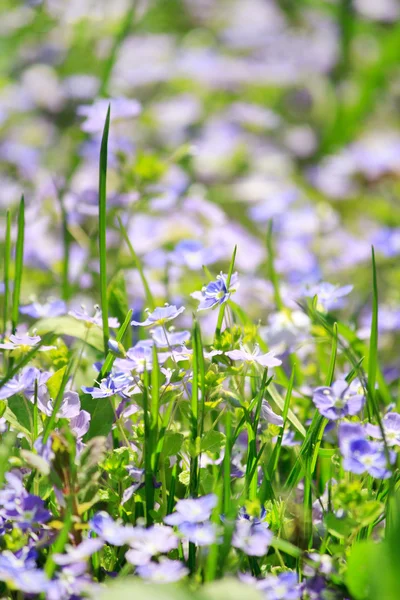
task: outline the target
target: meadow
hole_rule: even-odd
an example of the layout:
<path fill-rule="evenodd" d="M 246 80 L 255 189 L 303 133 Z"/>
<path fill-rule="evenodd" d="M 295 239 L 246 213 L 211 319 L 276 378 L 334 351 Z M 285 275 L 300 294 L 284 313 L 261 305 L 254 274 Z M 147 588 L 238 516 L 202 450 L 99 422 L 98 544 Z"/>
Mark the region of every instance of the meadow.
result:
<path fill-rule="evenodd" d="M 400 477 L 398 452 L 400 445 L 400 200 L 400 5 L 394 0 L 2 0 L 0 12 L 0 596 L 3 600 L 131 600 L 400 600 Z"/>

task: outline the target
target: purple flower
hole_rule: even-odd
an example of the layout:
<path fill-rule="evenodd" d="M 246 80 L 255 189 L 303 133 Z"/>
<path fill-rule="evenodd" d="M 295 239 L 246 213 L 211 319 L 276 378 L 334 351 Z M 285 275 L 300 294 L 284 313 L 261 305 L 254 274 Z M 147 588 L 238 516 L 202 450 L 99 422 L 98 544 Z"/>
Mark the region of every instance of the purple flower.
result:
<path fill-rule="evenodd" d="M 103 323 L 102 318 L 102 313 L 100 308 L 96 305 L 94 315 L 92 316 L 89 315 L 84 307 L 82 307 L 82 310 L 71 310 L 68 314 L 78 320 L 84 321 L 87 328 L 89 328 L 95 325 L 102 327 Z M 109 327 L 112 329 L 117 329 L 120 324 L 116 318 L 110 317 L 108 320 Z"/>
<path fill-rule="evenodd" d="M 151 370 L 152 368 L 153 355 L 152 350 L 152 342 L 147 340 L 140 342 L 126 352 L 126 357 L 122 359 L 117 359 L 115 362 L 115 368 L 119 370 L 124 374 L 128 373 L 129 374 L 133 371 L 140 373 L 144 372 L 144 370 Z"/>
<path fill-rule="evenodd" d="M 364 395 L 358 393 L 358 389 L 354 389 L 354 386 L 350 386 L 345 380 L 338 380 L 330 387 L 324 386 L 316 388 L 313 393 L 313 401 L 321 414 L 328 419 L 332 420 L 336 420 L 348 415 L 355 415 L 363 408 L 365 400 Z"/>
<path fill-rule="evenodd" d="M 171 560 L 162 556 L 158 563 L 154 562 L 150 562 L 144 565 L 138 566 L 137 571 L 138 575 L 142 578 L 155 583 L 170 583 L 178 581 L 187 575 L 189 571 L 180 561 Z"/>
<path fill-rule="evenodd" d="M 170 527 L 157 524 L 149 528 L 135 527 L 129 542 L 131 549 L 126 554 L 126 560 L 132 564 L 139 566 L 149 563 L 152 557 L 168 552 L 178 547 L 179 541 L 172 528 Z"/>
<path fill-rule="evenodd" d="M 46 596 L 47 600 L 76 600 L 83 597 L 98 597 L 100 591 L 99 587 L 94 583 L 89 575 L 85 573 L 86 569 L 86 562 L 78 562 L 72 564 L 66 565 L 61 571 L 57 572 L 55 578 L 49 584 Z"/>
<path fill-rule="evenodd" d="M 33 318 L 57 317 L 65 314 L 67 309 L 65 302 L 61 300 L 56 300 L 42 304 L 37 302 L 33 302 L 32 304 L 21 306 L 19 310 L 21 314 L 27 315 Z"/>
<path fill-rule="evenodd" d="M 137 100 L 120 97 L 122 98 L 102 99 L 97 100 L 91 105 L 83 105 L 79 106 L 77 111 L 78 115 L 86 118 L 80 129 L 88 133 L 98 133 L 103 131 L 108 108 L 110 104 L 110 118 L 111 122 L 126 120 L 130 119 L 139 115 L 141 111 L 141 105 Z"/>
<path fill-rule="evenodd" d="M 85 561 L 96 552 L 101 549 L 105 542 L 99 538 L 88 538 L 75 547 L 66 545 L 66 554 L 53 554 L 53 559 L 56 564 L 61 565 L 68 565 L 74 563 Z"/>
<path fill-rule="evenodd" d="M 241 346 L 240 350 L 236 349 L 225 353 L 227 356 L 233 360 L 246 362 L 248 364 L 254 364 L 256 363 L 264 367 L 276 367 L 281 365 L 283 362 L 275 357 L 274 353 L 270 352 L 265 354 L 260 354 L 260 349 L 258 345 L 256 345 L 252 353 L 242 345 Z"/>
<path fill-rule="evenodd" d="M 142 322 L 132 321 L 130 325 L 139 326 L 165 325 L 163 324 L 174 319 L 185 310 L 185 307 L 180 307 L 179 309 L 174 305 L 168 305 L 168 304 L 163 307 L 157 307 L 153 312 L 149 312 L 145 321 Z"/>
<path fill-rule="evenodd" d="M 232 546 L 241 550 L 246 554 L 250 556 L 264 556 L 267 552 L 273 536 L 266 522 L 254 521 L 244 518 L 237 521 L 234 533 L 232 539 Z"/>
<path fill-rule="evenodd" d="M 6 399 L 20 393 L 24 392 L 32 387 L 37 376 L 37 369 L 31 367 L 27 367 L 22 370 L 14 377 L 7 382 L 4 386 L 0 388 L 0 399 Z"/>
<path fill-rule="evenodd" d="M 0 580 L 27 594 L 40 594 L 46 592 L 49 584 L 47 577 L 43 571 L 27 564 L 24 560 L 19 558 L 10 551 L 4 551 L 0 556 Z"/>
<path fill-rule="evenodd" d="M 122 388 L 118 387 L 115 382 L 112 375 L 111 375 L 101 381 L 98 387 L 88 387 L 82 386 L 82 391 L 87 394 L 91 395 L 93 399 L 98 399 L 105 398 L 113 396 L 119 392 Z"/>
<path fill-rule="evenodd" d="M 57 416 L 60 420 L 62 418 L 70 419 L 78 416 L 80 409 L 80 401 L 79 396 L 76 392 L 68 391 L 64 395 Z M 54 407 L 53 402 L 47 394 L 46 395 L 38 394 L 38 408 L 49 417 L 53 413 Z M 33 403 L 34 400 L 33 395 L 30 399 Z"/>
<path fill-rule="evenodd" d="M 162 348 L 184 345 L 190 338 L 190 332 L 188 331 L 176 332 L 172 331 L 166 332 L 163 327 L 156 327 L 151 333 L 153 340 L 157 347 Z"/>
<path fill-rule="evenodd" d="M 6 505 L 1 512 L 3 517 L 17 524 L 20 529 L 25 530 L 36 527 L 40 524 L 47 522 L 52 516 L 50 512 L 45 508 L 43 500 L 39 497 L 34 495 L 27 495 L 19 499 L 15 499 L 14 503 Z"/>
<path fill-rule="evenodd" d="M 269 423 L 276 425 L 283 428 L 284 422 L 283 418 L 275 413 L 269 403 L 264 399 L 263 399 L 261 407 L 261 417 Z"/>
<path fill-rule="evenodd" d="M 17 332 L 14 336 L 14 334 L 10 335 L 7 342 L 0 344 L 0 349 L 10 350 L 14 351 L 17 350 L 23 352 L 29 352 L 31 349 L 41 342 L 41 337 L 36 335 L 30 337 L 27 333 L 23 334 Z M 42 345 L 39 349 L 41 352 L 50 350 L 55 348 L 55 346 L 44 346 Z"/>
<path fill-rule="evenodd" d="M 340 424 L 338 433 L 340 450 L 343 457 L 343 468 L 348 471 L 358 474 L 368 473 L 373 477 L 379 479 L 385 479 L 391 476 L 391 472 L 388 468 L 388 461 L 382 444 L 377 442 L 370 442 L 365 439 L 365 430 L 361 425 L 354 423 L 344 422 Z M 389 451 L 389 462 L 392 463 L 396 460 L 396 455 L 393 451 Z"/>
<path fill-rule="evenodd" d="M 318 304 L 322 307 L 324 311 L 328 311 L 334 308 L 340 308 L 343 304 L 342 298 L 347 295 L 352 291 L 353 287 L 352 285 L 343 286 L 341 287 L 327 282 L 323 282 L 305 290 L 303 294 L 307 297 L 311 297 L 318 296 Z"/>
<path fill-rule="evenodd" d="M 208 521 L 211 515 L 211 513 L 217 502 L 217 496 L 214 494 L 207 494 L 209 495 L 194 499 L 185 499 L 177 501 L 175 508 L 176 512 L 165 517 L 163 521 L 169 525 L 180 525 L 183 523 L 198 523 Z"/>
<path fill-rule="evenodd" d="M 259 581 L 257 586 L 263 593 L 268 600 L 298 600 L 301 596 L 301 589 L 298 583 L 297 574 L 290 572 L 286 572 L 278 575 L 279 576 L 269 575 L 263 580 Z"/>
<path fill-rule="evenodd" d="M 125 526 L 115 521 L 105 512 L 99 512 L 94 515 L 89 524 L 92 531 L 93 531 L 103 540 L 110 544 L 117 546 L 122 546 L 129 543 L 134 531 L 134 528 L 130 526 Z"/>
<path fill-rule="evenodd" d="M 228 289 L 227 282 L 228 275 L 221 273 L 217 277 L 216 281 L 211 282 L 200 291 L 202 292 L 195 292 L 190 295 L 201 302 L 200 303 L 197 310 L 205 310 L 224 303 L 229 300 L 231 294 L 235 292 L 238 286 L 238 274 L 233 272 Z"/>
<path fill-rule="evenodd" d="M 382 425 L 384 432 L 385 436 L 385 440 L 388 446 L 393 446 L 400 445 L 400 414 L 393 412 L 389 412 L 383 417 L 382 421 Z M 383 439 L 381 430 L 379 426 L 366 423 L 365 430 L 368 435 L 376 439 L 381 440 Z"/>
<path fill-rule="evenodd" d="M 73 417 L 70 421 L 69 425 L 72 432 L 76 437 L 77 439 L 81 439 L 85 435 L 89 429 L 91 417 L 90 413 L 82 409 L 77 416 Z"/>
<path fill-rule="evenodd" d="M 180 533 L 184 535 L 187 540 L 199 546 L 207 546 L 213 544 L 216 540 L 216 527 L 214 523 L 207 522 L 205 523 L 196 523 L 184 522 L 179 525 L 179 529 Z"/>
<path fill-rule="evenodd" d="M 289 430 L 285 430 L 283 435 L 282 442 L 282 447 L 292 447 L 300 444 L 300 442 L 295 440 L 295 434 L 293 431 Z M 278 436 L 273 437 L 273 442 L 276 443 L 278 438 Z"/>

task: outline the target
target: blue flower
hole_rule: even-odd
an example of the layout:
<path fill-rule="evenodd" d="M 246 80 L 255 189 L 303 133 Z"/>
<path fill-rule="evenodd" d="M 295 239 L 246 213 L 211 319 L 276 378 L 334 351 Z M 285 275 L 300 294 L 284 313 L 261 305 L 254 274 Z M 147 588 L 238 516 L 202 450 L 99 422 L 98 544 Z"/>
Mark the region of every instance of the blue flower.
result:
<path fill-rule="evenodd" d="M 68 314 L 78 320 L 84 321 L 87 328 L 90 328 L 94 325 L 101 327 L 103 326 L 102 315 L 101 309 L 97 306 L 95 306 L 95 312 L 93 316 L 89 315 L 84 307 L 82 307 L 82 310 L 71 310 Z M 117 329 L 120 325 L 117 319 L 109 316 L 108 321 L 109 327 L 112 329 Z"/>
<path fill-rule="evenodd" d="M 137 343 L 134 347 L 127 350 L 125 358 L 117 359 L 115 362 L 115 368 L 122 372 L 122 373 L 129 374 L 133 371 L 139 373 L 143 373 L 145 369 L 150 371 L 152 368 L 153 355 L 152 350 L 152 340 L 145 340 Z"/>
<path fill-rule="evenodd" d="M 348 471 L 358 474 L 369 473 L 373 478 L 385 479 L 391 476 L 391 472 L 388 467 L 388 460 L 382 444 L 377 442 L 369 442 L 365 437 L 365 431 L 363 427 L 356 423 L 345 422 L 340 424 L 338 433 L 340 449 L 343 457 L 343 468 Z M 389 450 L 389 462 L 393 463 L 396 458 L 395 452 Z"/>
<path fill-rule="evenodd" d="M 389 412 L 383 417 L 382 421 L 382 425 L 384 432 L 385 436 L 385 440 L 388 446 L 393 446 L 400 445 L 400 414 L 393 412 Z M 365 430 L 368 435 L 376 439 L 381 440 L 383 439 L 381 430 L 379 426 L 366 423 Z"/>
<path fill-rule="evenodd" d="M 162 348 L 184 345 L 190 338 L 190 331 L 175 332 L 171 331 L 167 332 L 166 333 L 163 327 L 156 327 L 151 333 L 153 340 L 157 347 Z"/>
<path fill-rule="evenodd" d="M 57 317 L 65 314 L 67 309 L 65 302 L 61 300 L 56 300 L 42 304 L 35 302 L 28 305 L 21 306 L 19 310 L 21 314 L 27 315 L 33 318 Z"/>
<path fill-rule="evenodd" d="M 106 99 L 100 98 L 90 105 L 80 105 L 77 110 L 78 115 L 87 118 L 81 126 L 82 130 L 87 133 L 100 133 L 103 129 L 109 105 L 110 105 L 110 118 L 111 122 L 129 120 L 139 115 L 141 111 L 141 105 L 138 100 L 121 97 L 120 98 Z"/>
<path fill-rule="evenodd" d="M 328 311 L 334 308 L 340 308 L 343 304 L 342 298 L 347 295 L 352 291 L 353 287 L 352 285 L 348 285 L 340 287 L 336 285 L 326 282 L 320 282 L 322 283 L 312 286 L 304 291 L 304 296 L 311 297 L 318 296 L 318 304 L 324 311 Z"/>
<path fill-rule="evenodd" d="M 260 354 L 260 349 L 257 344 L 252 352 L 248 350 L 241 344 L 241 348 L 226 352 L 226 355 L 233 360 L 238 361 L 242 361 L 248 364 L 258 364 L 265 368 L 270 367 L 276 367 L 281 365 L 282 361 L 276 358 L 273 352 L 269 352 L 265 354 Z"/>
<path fill-rule="evenodd" d="M 37 376 L 37 369 L 31 367 L 27 367 L 21 371 L 11 379 L 2 387 L 0 389 L 0 399 L 6 399 L 13 396 L 24 392 L 32 387 Z"/>
<path fill-rule="evenodd" d="M 4 342 L 0 344 L 0 349 L 10 350 L 13 351 L 28 352 L 40 343 L 41 337 L 36 335 L 30 336 L 26 333 L 22 334 L 17 332 L 9 336 L 8 341 Z M 50 350 L 55 348 L 55 346 L 42 346 L 38 350 L 42 352 Z"/>
<path fill-rule="evenodd" d="M 52 557 L 55 563 L 59 565 L 68 565 L 79 562 L 86 561 L 91 556 L 102 548 L 105 542 L 99 538 L 88 538 L 83 541 L 77 546 L 73 546 L 67 545 L 65 549 L 67 552 L 63 554 L 55 553 Z"/>
<path fill-rule="evenodd" d="M 180 525 L 183 523 L 199 523 L 209 520 L 213 509 L 216 505 L 217 501 L 217 496 L 214 494 L 207 494 L 209 495 L 194 499 L 185 499 L 177 501 L 175 508 L 176 512 L 165 517 L 163 521 L 169 525 Z"/>
<path fill-rule="evenodd" d="M 138 326 L 164 325 L 165 323 L 174 319 L 185 310 L 185 307 L 180 307 L 179 309 L 174 305 L 168 305 L 168 304 L 163 307 L 157 307 L 153 312 L 149 312 L 146 319 L 142 322 L 132 320 L 131 325 Z"/>
<path fill-rule="evenodd" d="M 325 417 L 331 420 L 336 420 L 348 415 L 355 415 L 363 408 L 365 400 L 364 395 L 359 393 L 360 392 L 343 380 L 338 380 L 330 387 L 324 386 L 316 388 L 313 393 L 313 401 L 321 414 Z"/>
<path fill-rule="evenodd" d="M 131 526 L 125 526 L 115 521 L 105 512 L 99 512 L 94 515 L 89 524 L 91 530 L 95 532 L 100 538 L 110 544 L 117 546 L 121 546 L 128 544 L 134 533 L 134 528 Z"/>
<path fill-rule="evenodd" d="M 178 581 L 187 575 L 189 571 L 180 561 L 171 560 L 162 556 L 158 563 L 154 562 L 150 562 L 144 565 L 138 566 L 137 570 L 137 574 L 142 578 L 155 583 L 170 583 Z"/>
<path fill-rule="evenodd" d="M 110 397 L 116 395 L 122 388 L 117 386 L 114 380 L 112 375 L 110 375 L 101 381 L 98 387 L 90 387 L 82 386 L 82 391 L 87 394 L 91 395 L 93 399 L 98 399 Z"/>
<path fill-rule="evenodd" d="M 246 554 L 250 556 L 264 556 L 267 552 L 273 536 L 268 527 L 268 524 L 257 519 L 246 518 L 238 518 L 232 540 L 232 546 L 241 550 Z"/>
<path fill-rule="evenodd" d="M 9 551 L 4 551 L 0 556 L 0 581 L 4 582 L 10 586 L 27 594 L 40 594 L 47 591 L 49 583 L 47 577 L 43 571 L 32 566 Z"/>
<path fill-rule="evenodd" d="M 231 294 L 235 292 L 238 286 L 238 274 L 233 272 L 228 289 L 227 281 L 228 275 L 221 273 L 217 277 L 216 281 L 211 282 L 200 291 L 202 292 L 195 292 L 190 295 L 201 302 L 200 303 L 197 310 L 205 310 L 224 303 L 230 298 Z"/>
<path fill-rule="evenodd" d="M 17 524 L 19 528 L 24 531 L 35 527 L 50 520 L 52 514 L 45 508 L 43 500 L 38 496 L 27 494 L 10 505 L 8 504 L 3 507 L 1 513 L 4 518 Z"/>
<path fill-rule="evenodd" d="M 263 580 L 259 581 L 257 586 L 265 595 L 268 600 L 298 600 L 301 596 L 301 589 L 298 583 L 297 574 L 290 572 L 280 573 L 277 577 L 273 575 L 268 576 Z"/>
<path fill-rule="evenodd" d="M 149 528 L 137 527 L 133 530 L 129 543 L 131 549 L 125 555 L 127 561 L 136 566 L 144 565 L 150 562 L 152 558 L 160 554 L 166 553 L 178 547 L 179 541 L 176 535 L 171 527 L 161 525 L 157 524 Z"/>
<path fill-rule="evenodd" d="M 184 535 L 187 540 L 199 546 L 207 546 L 213 544 L 216 540 L 216 533 L 217 533 L 215 524 L 210 522 L 202 523 L 198 523 L 184 522 L 179 525 L 179 530 L 182 535 Z"/>

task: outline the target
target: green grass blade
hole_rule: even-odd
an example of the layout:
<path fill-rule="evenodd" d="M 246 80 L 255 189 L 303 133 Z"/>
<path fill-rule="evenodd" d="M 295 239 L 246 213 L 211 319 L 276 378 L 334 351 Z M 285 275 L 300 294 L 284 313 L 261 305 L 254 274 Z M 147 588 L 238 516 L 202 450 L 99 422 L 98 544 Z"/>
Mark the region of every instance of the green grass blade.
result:
<path fill-rule="evenodd" d="M 20 300 L 21 283 L 22 279 L 23 267 L 24 241 L 25 215 L 25 205 L 24 196 L 22 195 L 19 208 L 18 219 L 18 224 L 15 259 L 15 270 L 13 294 L 12 319 L 12 331 L 15 333 L 18 323 Z"/>
<path fill-rule="evenodd" d="M 3 319 L 3 335 L 5 336 L 7 331 L 8 315 L 9 302 L 10 288 L 10 272 L 11 250 L 11 214 L 10 210 L 7 210 L 6 221 L 6 231 L 4 253 L 4 296 Z"/>
<path fill-rule="evenodd" d="M 372 310 L 372 317 L 369 348 L 368 359 L 368 403 L 370 416 L 376 413 L 375 402 L 375 389 L 378 361 L 378 292 L 376 266 L 374 249 L 372 246 L 372 267 L 373 287 Z"/>
<path fill-rule="evenodd" d="M 63 400 L 64 393 L 71 371 L 72 363 L 69 363 L 65 369 L 60 386 L 57 396 L 55 399 L 51 416 L 48 419 L 44 428 L 43 437 L 43 443 L 45 444 L 54 428 L 55 421 Z"/>
<path fill-rule="evenodd" d="M 284 422 L 280 432 L 271 457 L 268 467 L 268 471 L 271 478 L 276 470 L 278 465 L 281 449 L 283 437 L 287 422 L 290 403 L 293 388 L 295 373 L 295 368 L 293 368 L 288 387 L 286 393 L 285 400 L 282 417 Z"/>
<path fill-rule="evenodd" d="M 104 362 L 98 377 L 99 380 L 105 378 L 110 371 L 114 362 L 116 357 L 114 353 L 110 351 L 107 355 L 106 359 Z M 116 342 L 122 342 L 124 338 L 126 332 L 130 324 L 132 318 L 133 310 L 131 309 L 127 314 L 123 323 L 120 327 L 117 333 L 116 338 Z"/>
<path fill-rule="evenodd" d="M 110 118 L 110 105 L 109 105 L 105 122 L 101 143 L 99 167 L 99 244 L 100 269 L 100 286 L 101 304 L 103 328 L 104 352 L 106 358 L 108 351 L 109 328 L 108 319 L 107 274 L 107 257 L 106 234 L 107 219 L 106 210 L 106 189 L 107 169 L 108 147 L 108 141 Z"/>

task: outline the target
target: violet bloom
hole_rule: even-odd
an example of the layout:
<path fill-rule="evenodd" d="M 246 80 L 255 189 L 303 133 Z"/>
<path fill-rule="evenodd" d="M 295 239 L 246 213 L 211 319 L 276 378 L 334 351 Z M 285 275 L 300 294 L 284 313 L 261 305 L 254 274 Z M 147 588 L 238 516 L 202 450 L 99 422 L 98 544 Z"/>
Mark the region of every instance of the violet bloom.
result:
<path fill-rule="evenodd" d="M 156 327 L 151 333 L 154 342 L 158 348 L 163 348 L 184 345 L 190 338 L 190 332 L 188 331 L 177 332 L 171 331 L 165 332 L 164 327 Z"/>
<path fill-rule="evenodd" d="M 234 533 L 232 539 L 232 546 L 243 551 L 246 554 L 250 556 L 262 556 L 266 555 L 273 536 L 266 522 L 254 521 L 244 518 L 237 521 Z"/>
<path fill-rule="evenodd" d="M 90 529 L 96 533 L 100 538 L 110 544 L 117 546 L 121 546 L 128 544 L 133 535 L 134 529 L 132 526 L 126 526 L 113 520 L 108 513 L 101 511 L 103 512 L 96 513 L 89 523 Z"/>
<path fill-rule="evenodd" d="M 283 428 L 284 422 L 283 418 L 275 413 L 269 403 L 264 399 L 263 399 L 261 407 L 261 417 L 269 423 L 276 425 Z"/>
<path fill-rule="evenodd" d="M 336 308 L 341 308 L 343 305 L 343 297 L 348 295 L 352 291 L 353 287 L 352 285 L 343 286 L 341 287 L 327 282 L 323 282 L 305 290 L 303 294 L 307 297 L 311 297 L 318 296 L 318 304 L 325 312 Z"/>
<path fill-rule="evenodd" d="M 284 572 L 277 576 L 271 575 L 267 576 L 264 580 L 259 581 L 257 586 L 262 592 L 268 600 L 296 600 L 300 598 L 302 593 L 298 583 L 297 574 L 290 572 Z"/>
<path fill-rule="evenodd" d="M 17 524 L 19 528 L 25 531 L 48 521 L 52 516 L 50 512 L 45 508 L 43 500 L 37 496 L 29 494 L 22 498 L 17 500 L 13 505 L 8 504 L 2 509 L 1 513 L 4 518 Z"/>
<path fill-rule="evenodd" d="M 365 398 L 363 394 L 358 393 L 358 390 L 351 386 L 344 380 L 338 380 L 330 387 L 324 386 L 316 388 L 313 393 L 313 401 L 321 415 L 331 420 L 336 420 L 349 415 L 353 416 L 359 412 L 363 407 L 365 402 Z"/>
<path fill-rule="evenodd" d="M 228 301 L 232 293 L 234 293 L 238 286 L 238 277 L 237 273 L 233 273 L 228 288 L 227 281 L 228 275 L 221 273 L 217 276 L 216 281 L 211 282 L 206 286 L 202 288 L 201 292 L 195 292 L 191 294 L 192 297 L 200 301 L 200 303 L 197 310 L 205 310 L 222 304 Z"/>
<path fill-rule="evenodd" d="M 395 451 L 389 451 L 389 456 L 387 457 L 382 444 L 378 442 L 370 442 L 366 440 L 364 427 L 356 423 L 344 422 L 339 425 L 338 433 L 340 450 L 343 457 L 343 468 L 347 471 L 357 474 L 367 473 L 373 477 L 379 479 L 385 479 L 391 476 L 391 472 L 388 468 L 388 461 L 393 464 L 396 458 Z"/>
<path fill-rule="evenodd" d="M 212 544 L 216 541 L 216 533 L 217 533 L 215 524 L 210 522 L 202 523 L 193 523 L 185 522 L 179 525 L 179 531 L 188 541 L 193 543 L 200 547 L 204 546 L 208 546 Z"/>
<path fill-rule="evenodd" d="M 139 326 L 151 326 L 156 325 L 163 326 L 165 323 L 174 319 L 185 310 L 185 307 L 180 307 L 179 309 L 174 305 L 169 305 L 167 304 L 163 307 L 158 307 L 152 312 L 148 312 L 147 317 L 143 322 L 132 321 L 130 325 Z"/>
<path fill-rule="evenodd" d="M 152 368 L 153 355 L 151 341 L 141 341 L 133 347 L 127 350 L 125 358 L 116 360 L 114 364 L 116 369 L 120 370 L 123 374 L 129 374 L 133 371 L 139 373 L 143 373 L 145 369 L 150 371 Z"/>
<path fill-rule="evenodd" d="M 382 422 L 383 432 L 384 430 L 386 444 L 389 446 L 393 446 L 400 445 L 400 414 L 393 412 L 389 412 L 383 417 Z M 365 430 L 368 435 L 376 439 L 381 440 L 383 439 L 381 430 L 379 426 L 366 423 Z"/>
<path fill-rule="evenodd" d="M 111 397 L 117 394 L 121 389 L 116 384 L 114 380 L 112 375 L 110 375 L 101 381 L 98 387 L 90 387 L 82 386 L 82 391 L 87 394 L 91 395 L 93 399 L 99 399 L 104 398 Z"/>
<path fill-rule="evenodd" d="M 69 424 L 71 432 L 75 435 L 78 440 L 82 438 L 86 434 L 89 429 L 91 417 L 90 413 L 84 410 L 81 410 L 78 415 L 71 419 Z"/>
<path fill-rule="evenodd" d="M 216 505 L 217 501 L 217 496 L 214 494 L 208 494 L 208 495 L 194 499 L 187 499 L 179 500 L 176 504 L 174 513 L 169 515 L 164 518 L 164 522 L 170 525 L 180 525 L 183 523 L 198 523 L 208 521 L 211 515 L 213 509 Z"/>
<path fill-rule="evenodd" d="M 60 419 L 63 418 L 70 419 L 78 416 L 80 409 L 80 399 L 78 393 L 71 391 L 67 391 L 64 395 L 58 412 L 56 416 Z M 42 412 L 48 416 L 52 415 L 54 408 L 54 402 L 48 395 L 46 396 L 39 394 L 38 397 L 38 407 Z M 31 401 L 34 402 L 34 397 L 31 397 Z"/>
<path fill-rule="evenodd" d="M 78 115 L 86 118 L 81 128 L 84 132 L 91 133 L 99 133 L 103 131 L 106 117 L 109 105 L 110 105 L 110 118 L 111 122 L 116 122 L 130 119 L 139 115 L 141 111 L 141 105 L 137 100 L 120 97 L 112 99 L 98 99 L 91 105 L 80 105 L 77 110 Z"/>
<path fill-rule="evenodd" d="M 156 583 L 170 583 L 178 581 L 185 577 L 189 572 L 182 562 L 168 559 L 169 558 L 161 557 L 158 563 L 152 562 L 137 567 L 137 574 L 144 579 Z"/>
<path fill-rule="evenodd" d="M 179 541 L 176 535 L 171 527 L 161 525 L 157 524 L 149 528 L 135 527 L 129 542 L 131 549 L 125 555 L 127 561 L 136 566 L 144 565 L 150 562 L 152 558 L 160 554 L 166 553 L 178 547 Z"/>
<path fill-rule="evenodd" d="M 126 488 L 123 494 L 121 504 L 122 505 L 129 501 L 133 494 L 138 490 L 144 485 L 145 475 L 144 469 L 141 469 L 132 465 L 129 465 L 126 467 L 129 475 L 133 480 L 133 484 Z"/>
<path fill-rule="evenodd" d="M 21 306 L 19 310 L 21 314 L 27 315 L 33 318 L 40 319 L 38 318 L 55 317 L 60 316 L 65 314 L 67 309 L 65 302 L 61 300 L 56 300 L 42 304 L 35 302 L 25 306 Z"/>
<path fill-rule="evenodd" d="M 30 336 L 26 333 L 22 334 L 17 331 L 15 335 L 13 334 L 9 336 L 8 341 L 0 344 L 0 349 L 11 350 L 13 351 L 17 350 L 23 352 L 28 352 L 40 343 L 41 337 L 36 335 Z M 55 348 L 55 346 L 42 346 L 38 350 L 42 352 L 50 350 Z"/>
<path fill-rule="evenodd" d="M 97 306 L 95 306 L 95 312 L 93 316 L 89 315 L 84 307 L 82 307 L 82 310 L 72 310 L 68 312 L 68 314 L 78 320 L 85 322 L 85 327 L 89 328 L 95 325 L 102 327 L 103 323 L 102 318 L 102 314 L 101 309 Z M 109 328 L 113 329 L 117 329 L 120 325 L 117 319 L 109 316 L 108 321 Z"/>
<path fill-rule="evenodd" d="M 29 595 L 45 593 L 47 591 L 49 582 L 45 573 L 41 570 L 27 564 L 24 560 L 19 558 L 9 551 L 4 551 L 0 556 L 0 580 L 20 591 Z"/>
<path fill-rule="evenodd" d="M 18 394 L 22 393 L 31 388 L 34 384 L 37 374 L 37 369 L 30 367 L 26 367 L 7 382 L 0 389 L 0 400 L 6 399 Z"/>
<path fill-rule="evenodd" d="M 49 583 L 46 598 L 48 600 L 67 600 L 90 597 L 92 598 L 99 597 L 100 587 L 94 583 L 90 576 L 86 572 L 86 562 L 79 562 L 67 565 L 61 570 L 57 572 L 54 579 Z"/>
<path fill-rule="evenodd" d="M 225 353 L 229 358 L 236 361 L 240 361 L 244 362 L 248 364 L 258 364 L 265 368 L 270 367 L 276 367 L 281 365 L 283 362 L 275 357 L 274 353 L 270 352 L 265 354 L 260 354 L 260 349 L 258 345 L 256 345 L 252 353 L 241 344 L 240 350 L 236 349 Z"/>
<path fill-rule="evenodd" d="M 68 565 L 79 562 L 86 561 L 91 556 L 102 548 L 105 542 L 99 538 L 88 538 L 75 547 L 73 546 L 67 545 L 65 549 L 66 553 L 62 554 L 57 553 L 52 556 L 55 563 L 59 565 Z"/>

